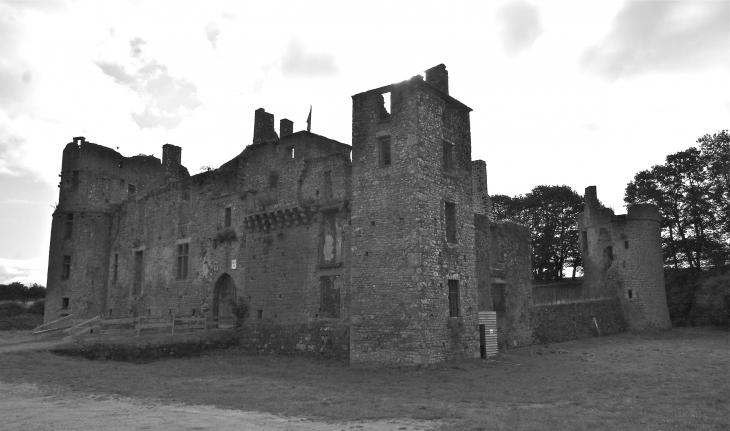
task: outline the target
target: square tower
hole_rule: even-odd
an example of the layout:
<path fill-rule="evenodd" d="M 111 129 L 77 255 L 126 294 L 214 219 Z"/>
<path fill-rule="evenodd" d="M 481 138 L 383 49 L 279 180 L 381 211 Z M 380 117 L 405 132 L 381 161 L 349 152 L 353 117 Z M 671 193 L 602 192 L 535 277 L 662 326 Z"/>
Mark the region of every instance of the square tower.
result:
<path fill-rule="evenodd" d="M 444 67 L 438 87 L 424 81 L 421 76 L 353 96 L 353 154 L 351 252 L 350 281 L 352 285 L 351 310 L 351 363 L 402 364 L 436 363 L 460 357 L 479 357 L 477 290 L 475 271 L 474 222 L 469 107 L 448 95 L 447 75 Z"/>

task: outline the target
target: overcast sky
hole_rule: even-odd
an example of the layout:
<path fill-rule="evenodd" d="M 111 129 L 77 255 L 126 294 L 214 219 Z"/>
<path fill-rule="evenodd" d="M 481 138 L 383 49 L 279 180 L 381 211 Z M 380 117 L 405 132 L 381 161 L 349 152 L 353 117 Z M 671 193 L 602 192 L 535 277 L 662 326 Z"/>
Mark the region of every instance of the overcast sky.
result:
<path fill-rule="evenodd" d="M 312 132 L 351 144 L 351 95 L 406 79 L 442 62 L 450 73 L 450 94 L 475 110 L 471 114 L 473 158 L 487 161 L 490 194 L 525 194 L 538 184 L 567 185 L 582 194 L 585 186 L 597 185 L 600 200 L 622 213 L 624 188 L 637 172 L 662 162 L 666 155 L 690 147 L 702 135 L 730 127 L 730 1 L 498 1 L 304 1 L 278 2 L 134 0 L 104 1 L 0 0 L 0 284 L 13 281 L 45 283 L 52 207 L 57 201 L 62 149 L 75 136 L 116 149 L 124 155 L 151 154 L 160 157 L 165 142 L 183 147 L 182 161 L 194 175 L 203 166 L 217 167 L 239 153 L 252 140 L 254 111 L 261 106 L 276 117 L 294 120 L 294 131 L 303 129 L 312 104 Z"/>

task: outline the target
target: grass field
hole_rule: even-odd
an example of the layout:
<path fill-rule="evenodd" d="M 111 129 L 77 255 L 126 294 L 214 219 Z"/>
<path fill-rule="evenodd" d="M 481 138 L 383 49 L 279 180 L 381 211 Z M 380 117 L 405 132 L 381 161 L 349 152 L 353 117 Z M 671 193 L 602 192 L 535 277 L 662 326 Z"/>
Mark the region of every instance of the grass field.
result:
<path fill-rule="evenodd" d="M 568 342 L 549 346 L 514 349 L 500 355 L 496 361 L 479 360 L 422 368 L 359 369 L 342 363 L 273 356 L 243 356 L 236 349 L 214 352 L 200 358 L 167 360 L 142 365 L 87 360 L 56 356 L 44 351 L 0 353 L 0 381 L 11 383 L 31 383 L 81 394 L 105 394 L 192 404 L 210 405 L 228 409 L 252 410 L 335 422 L 359 419 L 409 418 L 440 421 L 441 429 L 466 430 L 518 429 L 587 429 L 606 430 L 629 429 L 669 430 L 711 429 L 728 430 L 730 426 L 730 332 L 706 328 L 680 328 L 665 332 L 628 334 Z"/>

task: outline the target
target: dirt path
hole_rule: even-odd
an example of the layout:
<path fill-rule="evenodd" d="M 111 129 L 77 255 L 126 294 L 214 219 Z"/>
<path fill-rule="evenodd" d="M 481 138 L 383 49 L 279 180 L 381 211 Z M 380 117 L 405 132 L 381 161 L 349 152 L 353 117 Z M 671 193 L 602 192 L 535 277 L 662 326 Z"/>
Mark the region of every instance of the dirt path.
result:
<path fill-rule="evenodd" d="M 292 430 L 315 431 L 366 430 L 381 431 L 400 430 L 407 431 L 435 429 L 439 422 L 418 422 L 410 420 L 369 421 L 356 421 L 334 424 L 310 421 L 302 418 L 288 418 L 262 413 L 220 409 L 208 406 L 174 405 L 147 402 L 131 398 L 119 398 L 102 395 L 79 396 L 63 390 L 43 390 L 32 384 L 8 384 L 0 382 L 0 411 L 2 415 L 0 430 L 55 430 L 95 430 L 116 431 L 139 430 L 238 430 L 277 431 Z"/>
<path fill-rule="evenodd" d="M 64 334 L 60 333 L 50 334 L 43 334 L 35 337 L 31 331 L 3 331 L 0 337 L 0 353 L 15 352 L 25 350 L 46 350 L 62 343 L 61 339 Z"/>

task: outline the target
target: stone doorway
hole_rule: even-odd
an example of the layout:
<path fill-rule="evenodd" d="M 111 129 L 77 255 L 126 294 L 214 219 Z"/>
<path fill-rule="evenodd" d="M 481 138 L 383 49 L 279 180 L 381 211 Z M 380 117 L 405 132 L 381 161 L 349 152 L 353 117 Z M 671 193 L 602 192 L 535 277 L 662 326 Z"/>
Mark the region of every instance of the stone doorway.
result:
<path fill-rule="evenodd" d="M 213 299 L 212 316 L 232 316 L 232 308 L 231 301 L 235 299 L 236 293 L 236 289 L 235 284 L 231 276 L 227 274 L 222 274 L 216 283 L 213 294 Z"/>

